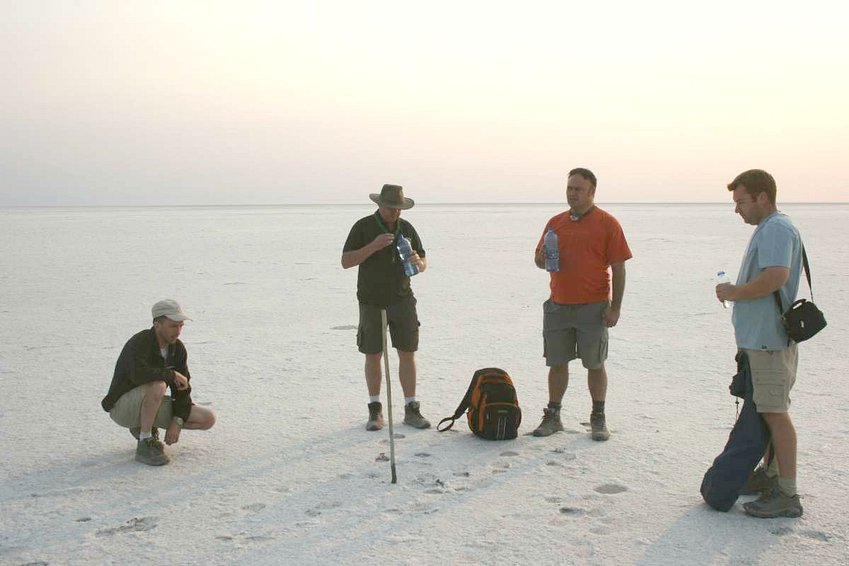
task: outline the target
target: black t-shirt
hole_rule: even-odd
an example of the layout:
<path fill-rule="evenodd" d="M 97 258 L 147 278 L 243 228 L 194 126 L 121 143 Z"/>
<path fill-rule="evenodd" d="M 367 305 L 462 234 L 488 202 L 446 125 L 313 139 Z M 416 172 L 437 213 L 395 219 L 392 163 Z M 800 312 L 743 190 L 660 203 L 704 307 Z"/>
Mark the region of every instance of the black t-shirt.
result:
<path fill-rule="evenodd" d="M 410 278 L 404 274 L 403 265 L 395 245 L 391 245 L 373 254 L 360 264 L 358 269 L 357 298 L 360 303 L 381 306 L 386 306 L 413 295 L 410 285 Z M 358 250 L 370 243 L 379 235 L 387 232 L 382 221 L 378 222 L 377 212 L 357 221 L 352 228 L 344 245 L 343 252 Z M 413 226 L 407 220 L 399 219 L 396 229 L 396 244 L 399 232 L 410 240 L 412 248 L 424 259 L 425 255 L 420 238 Z"/>

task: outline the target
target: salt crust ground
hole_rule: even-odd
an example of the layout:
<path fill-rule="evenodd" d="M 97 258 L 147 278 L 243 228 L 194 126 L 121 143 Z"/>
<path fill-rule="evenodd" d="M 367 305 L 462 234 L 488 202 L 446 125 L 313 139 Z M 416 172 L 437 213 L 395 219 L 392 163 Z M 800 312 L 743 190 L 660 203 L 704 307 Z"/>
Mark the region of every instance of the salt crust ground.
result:
<path fill-rule="evenodd" d="M 341 245 L 353 220 L 372 211 L 369 206 L 237 208 L 79 209 L 0 210 L 0 253 L 3 259 L 0 340 L 0 563 L 7 564 L 314 564 L 379 563 L 402 564 L 844 564 L 849 560 L 847 363 L 843 343 L 849 321 L 845 289 L 849 258 L 844 236 L 849 206 L 785 206 L 802 230 L 814 265 L 816 298 L 828 315 L 829 329 L 802 348 L 793 412 L 799 435 L 800 486 L 806 515 L 800 520 L 756 520 L 744 516 L 739 503 L 727 514 L 704 506 L 697 491 L 703 473 L 725 442 L 736 409 L 727 391 L 734 351 L 729 314 L 714 301 L 712 275 L 719 268 L 735 274 L 751 229 L 734 216 L 730 206 L 611 205 L 633 245 L 623 319 L 611 335 L 609 422 L 613 435 L 608 443 L 592 443 L 585 432 L 590 405 L 582 371 L 576 369 L 564 406 L 566 432 L 541 440 L 529 436 L 547 399 L 539 333 L 548 277 L 531 265 L 531 252 L 546 219 L 559 211 L 558 206 L 480 206 L 418 206 L 405 214 L 421 232 L 432 268 L 414 280 L 422 324 L 419 394 L 425 415 L 434 421 L 453 412 L 475 368 L 491 365 L 507 368 L 516 381 L 525 418 L 519 440 L 497 443 L 475 439 L 461 422 L 450 433 L 412 430 L 401 425 L 396 360 L 391 361 L 396 399 L 398 485 L 389 484 L 387 432 L 365 433 L 366 401 L 359 354 L 355 353 L 355 270 L 343 271 L 338 264 Z M 132 462 L 134 441 L 99 409 L 119 349 L 132 333 L 146 327 L 150 303 L 167 296 L 179 298 L 195 319 L 184 331 L 198 402 L 218 411 L 219 425 L 208 433 L 185 433 L 166 468 L 153 469 Z"/>

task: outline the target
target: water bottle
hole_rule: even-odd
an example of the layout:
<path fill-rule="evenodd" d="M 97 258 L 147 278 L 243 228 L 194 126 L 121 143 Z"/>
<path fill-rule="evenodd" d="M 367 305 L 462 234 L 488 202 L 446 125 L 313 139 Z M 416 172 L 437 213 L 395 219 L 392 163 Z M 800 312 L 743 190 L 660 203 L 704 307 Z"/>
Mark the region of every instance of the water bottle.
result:
<path fill-rule="evenodd" d="M 559 256 L 558 237 L 551 226 L 544 237 L 545 269 L 549 272 L 559 272 Z"/>
<path fill-rule="evenodd" d="M 411 277 L 415 275 L 419 272 L 418 266 L 408 260 L 409 256 L 413 253 L 410 240 L 404 236 L 399 234 L 398 238 L 397 247 L 400 257 L 403 263 L 404 272 L 407 277 Z"/>
<path fill-rule="evenodd" d="M 716 281 L 717 285 L 725 283 L 730 283 L 730 279 L 725 271 L 719 271 L 716 275 Z M 721 301 L 724 308 L 728 309 L 728 301 Z"/>

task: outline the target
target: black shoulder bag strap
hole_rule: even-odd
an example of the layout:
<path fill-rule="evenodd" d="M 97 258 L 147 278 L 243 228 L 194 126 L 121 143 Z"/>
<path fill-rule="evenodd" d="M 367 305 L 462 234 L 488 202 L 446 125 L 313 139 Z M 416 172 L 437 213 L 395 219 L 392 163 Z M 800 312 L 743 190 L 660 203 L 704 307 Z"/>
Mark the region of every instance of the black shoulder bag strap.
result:
<path fill-rule="evenodd" d="M 805 249 L 803 244 L 802 251 L 803 267 L 808 285 L 811 297 L 811 302 L 813 302 L 812 282 L 808 260 Z M 781 298 L 777 289 L 774 293 L 775 300 L 780 313 L 780 314 L 784 314 L 785 310 L 782 305 Z"/>

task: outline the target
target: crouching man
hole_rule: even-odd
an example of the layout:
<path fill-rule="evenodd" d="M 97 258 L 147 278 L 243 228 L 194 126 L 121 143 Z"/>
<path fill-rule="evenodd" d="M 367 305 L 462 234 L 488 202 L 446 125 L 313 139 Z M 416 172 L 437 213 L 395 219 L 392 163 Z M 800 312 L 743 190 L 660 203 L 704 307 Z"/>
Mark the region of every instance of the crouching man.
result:
<path fill-rule="evenodd" d="M 168 464 L 169 459 L 159 438 L 159 429 L 165 429 L 165 442 L 169 445 L 178 442 L 183 429 L 208 430 L 215 424 L 214 412 L 192 403 L 186 348 L 179 338 L 185 320 L 190 320 L 176 301 L 168 299 L 157 302 L 152 308 L 153 327 L 138 333 L 128 340 L 118 357 L 113 378 L 108 393 L 101 404 L 117 424 L 128 429 L 137 440 L 135 460 L 153 466 Z M 166 391 L 170 387 L 171 395 L 167 396 Z"/>

